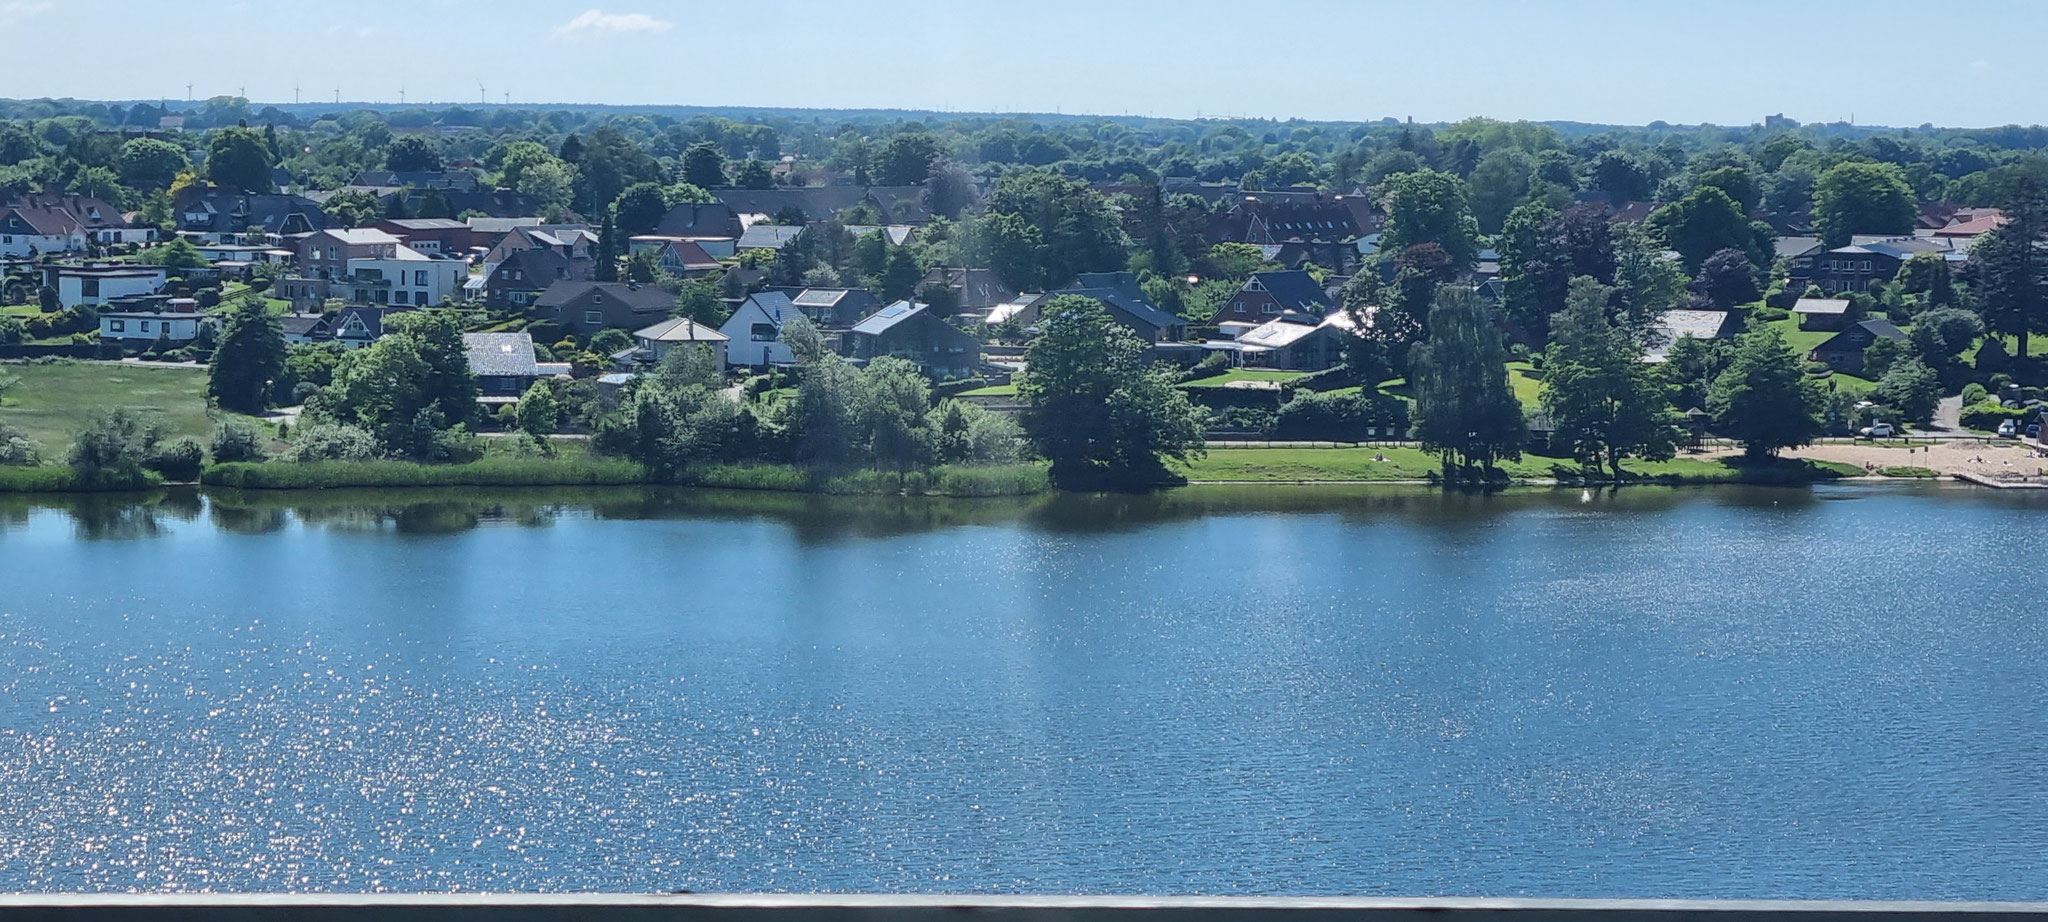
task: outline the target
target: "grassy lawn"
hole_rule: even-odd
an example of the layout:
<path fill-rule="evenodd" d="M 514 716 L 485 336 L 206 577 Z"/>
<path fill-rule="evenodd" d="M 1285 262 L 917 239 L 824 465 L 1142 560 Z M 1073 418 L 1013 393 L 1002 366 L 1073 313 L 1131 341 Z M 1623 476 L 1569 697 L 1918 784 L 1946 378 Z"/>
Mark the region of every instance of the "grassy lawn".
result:
<path fill-rule="evenodd" d="M 965 397 L 1013 397 L 1017 395 L 1017 389 L 1015 383 L 973 389 L 963 392 L 956 396 Z"/>
<path fill-rule="evenodd" d="M 1797 316 L 1770 322 L 1766 325 L 1777 329 L 1803 362 L 1813 349 L 1836 334 L 1828 331 L 1808 331 L 1799 329 Z M 1864 396 L 1877 385 L 1873 380 L 1838 372 L 1820 381 L 1825 388 L 1832 381 L 1833 387 L 1858 397 Z"/>
<path fill-rule="evenodd" d="M 1771 322 L 1765 324 L 1778 330 L 1792 349 L 1798 352 L 1802 360 L 1816 347 L 1836 334 L 1828 331 L 1814 331 L 1800 330 L 1796 315 Z"/>
<path fill-rule="evenodd" d="M 45 456 L 54 459 L 62 457 L 89 411 L 109 407 L 125 407 L 155 414 L 162 419 L 169 436 L 188 435 L 204 439 L 212 428 L 205 396 L 207 376 L 203 368 L 171 368 L 139 367 L 97 362 L 74 362 L 43 365 L 0 363 L 0 377 L 19 378 L 19 384 L 7 392 L 0 408 L 0 421 L 19 426 L 43 446 Z"/>
<path fill-rule="evenodd" d="M 248 291 L 249 287 L 246 283 L 230 282 L 223 285 L 221 301 L 224 307 Z M 281 316 L 290 314 L 290 301 L 265 295 L 260 296 L 271 314 Z"/>
<path fill-rule="evenodd" d="M 1209 388 L 1220 387 L 1239 382 L 1284 382 L 1305 376 L 1305 372 L 1239 368 L 1230 370 L 1221 375 L 1185 382 L 1179 386 L 1187 388 Z"/>
<path fill-rule="evenodd" d="M 1529 362 L 1510 362 L 1506 365 L 1516 398 L 1527 412 L 1540 412 L 1540 374 Z"/>
<path fill-rule="evenodd" d="M 1416 448 L 1341 448 L 1337 449 L 1212 449 L 1203 457 L 1180 467 L 1181 474 L 1195 481 L 1302 482 L 1423 480 L 1441 469 L 1436 457 Z M 1634 476 L 1707 481 L 1742 479 L 1747 473 L 1723 459 L 1678 458 L 1660 462 L 1626 461 L 1623 468 Z M 1579 473 L 1577 464 L 1567 459 L 1526 456 L 1520 461 L 1502 466 L 1515 479 L 1571 478 Z M 1814 463 L 1837 476 L 1863 473 L 1851 466 Z"/>

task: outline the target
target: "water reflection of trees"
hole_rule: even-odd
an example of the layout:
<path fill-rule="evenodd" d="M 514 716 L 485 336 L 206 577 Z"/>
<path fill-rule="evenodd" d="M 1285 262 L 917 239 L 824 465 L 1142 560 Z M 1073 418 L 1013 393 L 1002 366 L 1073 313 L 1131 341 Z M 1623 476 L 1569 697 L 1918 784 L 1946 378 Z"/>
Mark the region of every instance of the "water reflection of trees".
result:
<path fill-rule="evenodd" d="M 141 493 L 0 495 L 0 520 L 9 528 L 26 527 L 34 513 L 45 510 L 61 512 L 69 518 L 75 535 L 82 540 L 131 540 L 157 537 L 167 532 L 167 522 L 196 520 L 204 512 L 204 502 L 194 489 L 167 489 Z"/>
<path fill-rule="evenodd" d="M 800 543 L 815 544 L 922 533 L 971 526 L 1017 526 L 1058 534 L 1115 533 L 1211 517 L 1247 515 L 1324 515 L 1359 525 L 1389 523 L 1450 533 L 1474 533 L 1521 514 L 1656 513 L 1692 505 L 1797 511 L 1831 499 L 1905 487 L 1827 488 L 1734 486 L 1522 489 L 1488 494 L 1450 493 L 1430 488 L 1392 485 L 1196 487 L 1139 494 L 1060 494 L 1020 498 L 856 497 L 659 487 L 471 488 L 420 490 L 251 491 L 170 489 L 141 494 L 0 496 L 0 528 L 23 528 L 36 510 L 57 510 L 70 518 L 79 537 L 88 540 L 144 539 L 164 534 L 168 522 L 206 519 L 224 533 L 262 535 L 284 532 L 293 524 L 339 531 L 426 535 L 456 534 L 490 524 L 543 529 L 570 515 L 625 521 L 687 519 L 772 522 L 785 526 Z"/>

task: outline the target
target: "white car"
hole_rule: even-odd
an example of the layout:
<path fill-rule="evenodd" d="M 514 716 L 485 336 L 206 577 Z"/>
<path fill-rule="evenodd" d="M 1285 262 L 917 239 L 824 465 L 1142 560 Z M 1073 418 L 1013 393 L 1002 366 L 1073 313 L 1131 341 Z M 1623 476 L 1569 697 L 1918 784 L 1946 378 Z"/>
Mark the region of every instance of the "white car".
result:
<path fill-rule="evenodd" d="M 2017 438 L 2019 431 L 2017 423 L 2013 420 L 2007 419 L 2000 423 L 1996 431 L 1997 435 L 2002 438 Z"/>
<path fill-rule="evenodd" d="M 1896 433 L 1894 427 L 1888 423 L 1881 422 L 1860 430 L 1859 435 L 1864 438 L 1873 439 L 1886 439 L 1894 437 Z"/>

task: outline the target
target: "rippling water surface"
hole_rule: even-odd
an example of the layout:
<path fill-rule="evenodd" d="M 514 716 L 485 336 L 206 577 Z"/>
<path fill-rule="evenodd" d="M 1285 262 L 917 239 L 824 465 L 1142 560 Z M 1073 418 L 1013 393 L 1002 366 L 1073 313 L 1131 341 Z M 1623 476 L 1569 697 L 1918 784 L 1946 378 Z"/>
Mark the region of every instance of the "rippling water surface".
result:
<path fill-rule="evenodd" d="M 0 890 L 818 890 L 2048 899 L 2048 500 L 1945 488 L 1840 488 L 1455 497 L 1367 490 L 1195 490 L 1159 497 L 943 505 L 638 492 L 469 494 L 429 504 L 387 495 L 40 504 L 0 498 Z"/>

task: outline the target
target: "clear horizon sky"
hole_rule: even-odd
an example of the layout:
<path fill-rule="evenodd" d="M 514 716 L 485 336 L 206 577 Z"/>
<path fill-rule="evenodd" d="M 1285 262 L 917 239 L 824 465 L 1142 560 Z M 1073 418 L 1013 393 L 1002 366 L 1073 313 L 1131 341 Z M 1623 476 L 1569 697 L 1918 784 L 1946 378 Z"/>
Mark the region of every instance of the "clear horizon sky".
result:
<path fill-rule="evenodd" d="M 2048 59 L 2038 53 L 2038 37 L 2048 30 L 2048 2 L 1992 0 L 1942 6 L 1904 0 L 1866 0 L 1851 7 L 1800 0 L 1473 0 L 1436 4 L 1371 0 L 727 0 L 361 0 L 343 5 L 281 0 L 189 4 L 147 0 L 0 0 L 0 38 L 11 58 L 2 96 L 149 100 L 244 94 L 256 103 L 328 100 L 429 103 L 489 101 L 583 103 L 859 108 L 1368 120 L 1391 116 L 1444 122 L 1470 116 L 1626 124 L 1654 122 L 1748 125 L 1778 111 L 1804 122 L 1970 127 L 2048 122 Z"/>

